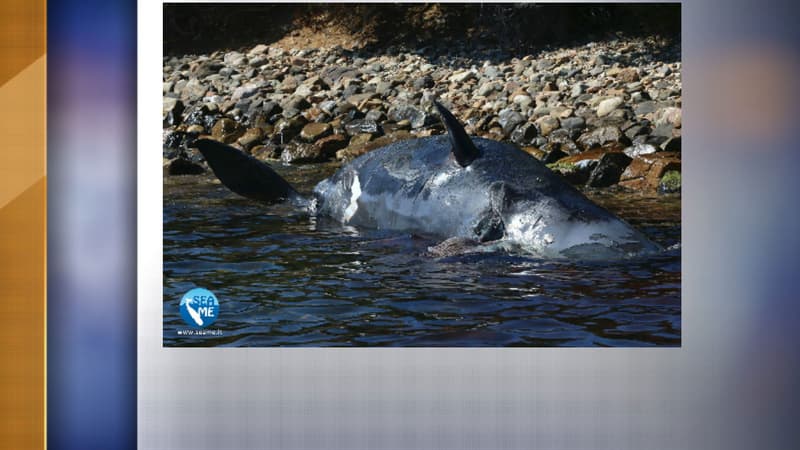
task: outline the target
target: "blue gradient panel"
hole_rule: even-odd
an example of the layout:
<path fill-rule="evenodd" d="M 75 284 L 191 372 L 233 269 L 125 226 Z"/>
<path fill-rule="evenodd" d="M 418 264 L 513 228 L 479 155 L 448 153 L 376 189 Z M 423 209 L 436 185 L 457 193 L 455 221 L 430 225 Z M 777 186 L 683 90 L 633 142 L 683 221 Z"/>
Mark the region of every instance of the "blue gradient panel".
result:
<path fill-rule="evenodd" d="M 708 359 L 690 372 L 699 375 L 704 369 L 715 375 L 704 388 L 701 407 L 696 414 L 703 422 L 705 448 L 744 448 L 793 449 L 800 438 L 796 423 L 797 399 L 800 395 L 800 374 L 798 280 L 800 268 L 800 207 L 797 169 L 800 165 L 796 128 L 800 99 L 798 51 L 797 4 L 787 1 L 765 3 L 741 0 L 732 2 L 706 1 L 693 3 L 684 10 L 686 129 L 694 139 L 692 160 L 684 166 L 692 175 L 684 187 L 685 216 L 689 216 L 694 227 L 686 227 L 687 240 L 699 247 L 684 267 L 687 285 L 692 277 L 701 288 L 703 303 L 693 318 L 687 314 L 685 321 L 694 321 L 703 333 L 693 339 Z M 710 209 L 696 207 L 698 196 Z"/>
<path fill-rule="evenodd" d="M 48 447 L 52 449 L 89 449 L 136 448 L 136 217 L 135 186 L 136 162 L 136 1 L 60 1 L 50 0 L 48 4 L 48 406 Z"/>

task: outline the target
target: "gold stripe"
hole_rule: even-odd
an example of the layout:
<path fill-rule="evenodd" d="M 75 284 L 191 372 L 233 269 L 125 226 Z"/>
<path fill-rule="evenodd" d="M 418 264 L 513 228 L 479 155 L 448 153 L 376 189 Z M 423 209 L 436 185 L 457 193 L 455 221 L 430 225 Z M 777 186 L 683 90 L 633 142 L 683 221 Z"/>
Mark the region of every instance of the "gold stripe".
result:
<path fill-rule="evenodd" d="M 43 176 L 32 186 L 0 210 L 0 259 L 1 263 L 0 278 L 4 301 L 3 316 L 3 331 L 0 335 L 0 346 L 3 362 L 0 366 L 0 448 L 31 449 L 44 447 L 45 362 L 44 357 L 44 304 L 45 266 L 43 256 L 45 252 L 45 211 L 46 181 Z"/>
<path fill-rule="evenodd" d="M 0 112 L 0 135 L 4 139 L 0 151 L 0 266 L 0 285 L 3 297 L 2 331 L 0 338 L 0 448 L 29 449 L 46 448 L 46 170 L 46 1 L 4 0 L 0 3 L 0 101 L 4 106 Z"/>
<path fill-rule="evenodd" d="M 0 63 L 0 85 L 4 84 L 46 52 L 46 1 L 4 0 L 0 4 Z"/>

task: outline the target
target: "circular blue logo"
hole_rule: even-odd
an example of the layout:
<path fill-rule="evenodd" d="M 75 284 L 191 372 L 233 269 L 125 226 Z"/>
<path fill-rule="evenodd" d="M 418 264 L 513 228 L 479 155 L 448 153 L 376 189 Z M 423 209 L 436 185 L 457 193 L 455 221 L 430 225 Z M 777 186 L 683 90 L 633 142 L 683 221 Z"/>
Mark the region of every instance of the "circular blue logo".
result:
<path fill-rule="evenodd" d="M 208 290 L 203 288 L 193 288 L 182 296 L 180 303 L 180 312 L 182 317 L 186 323 L 196 328 L 204 328 L 214 323 L 219 315 L 219 302 L 215 295 Z"/>

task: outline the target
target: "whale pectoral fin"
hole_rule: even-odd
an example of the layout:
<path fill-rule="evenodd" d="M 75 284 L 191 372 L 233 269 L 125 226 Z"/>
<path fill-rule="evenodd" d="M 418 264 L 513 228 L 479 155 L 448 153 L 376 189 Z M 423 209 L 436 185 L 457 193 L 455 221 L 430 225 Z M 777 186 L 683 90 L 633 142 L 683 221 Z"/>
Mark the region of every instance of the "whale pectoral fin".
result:
<path fill-rule="evenodd" d="M 231 146 L 209 139 L 199 139 L 193 144 L 203 155 L 214 173 L 223 184 L 232 191 L 245 197 L 268 203 L 274 203 L 300 197 L 288 182 L 281 177 L 265 163 L 254 158 Z"/>
<path fill-rule="evenodd" d="M 461 123 L 453 116 L 454 115 L 438 102 L 434 100 L 433 102 L 439 113 L 442 121 L 446 128 L 452 144 L 452 153 L 458 164 L 462 167 L 468 167 L 473 161 L 481 156 L 480 150 L 476 147 L 467 134 Z"/>

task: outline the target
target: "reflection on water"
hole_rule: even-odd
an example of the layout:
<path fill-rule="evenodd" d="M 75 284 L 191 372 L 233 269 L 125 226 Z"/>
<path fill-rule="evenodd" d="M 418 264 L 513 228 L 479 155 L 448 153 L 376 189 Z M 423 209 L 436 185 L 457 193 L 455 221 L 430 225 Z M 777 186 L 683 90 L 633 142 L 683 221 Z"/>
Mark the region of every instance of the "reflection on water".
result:
<path fill-rule="evenodd" d="M 356 229 L 322 218 L 308 218 L 285 205 L 263 206 L 230 193 L 209 175 L 165 178 L 164 192 L 164 346 L 652 346 L 677 346 L 681 343 L 680 286 L 680 198 L 594 193 L 591 197 L 630 222 L 671 251 L 645 259 L 617 262 L 580 262 L 540 260 L 517 255 L 477 254 L 437 259 L 425 255 L 426 248 L 437 241 L 395 232 Z M 220 333 L 203 336 L 179 335 L 179 331 L 192 329 L 180 317 L 179 300 L 192 287 L 204 287 L 215 293 L 220 302 L 220 316 L 212 327 Z M 335 170 L 332 164 L 296 167 L 275 167 L 302 192 L 309 192 L 315 182 Z"/>

